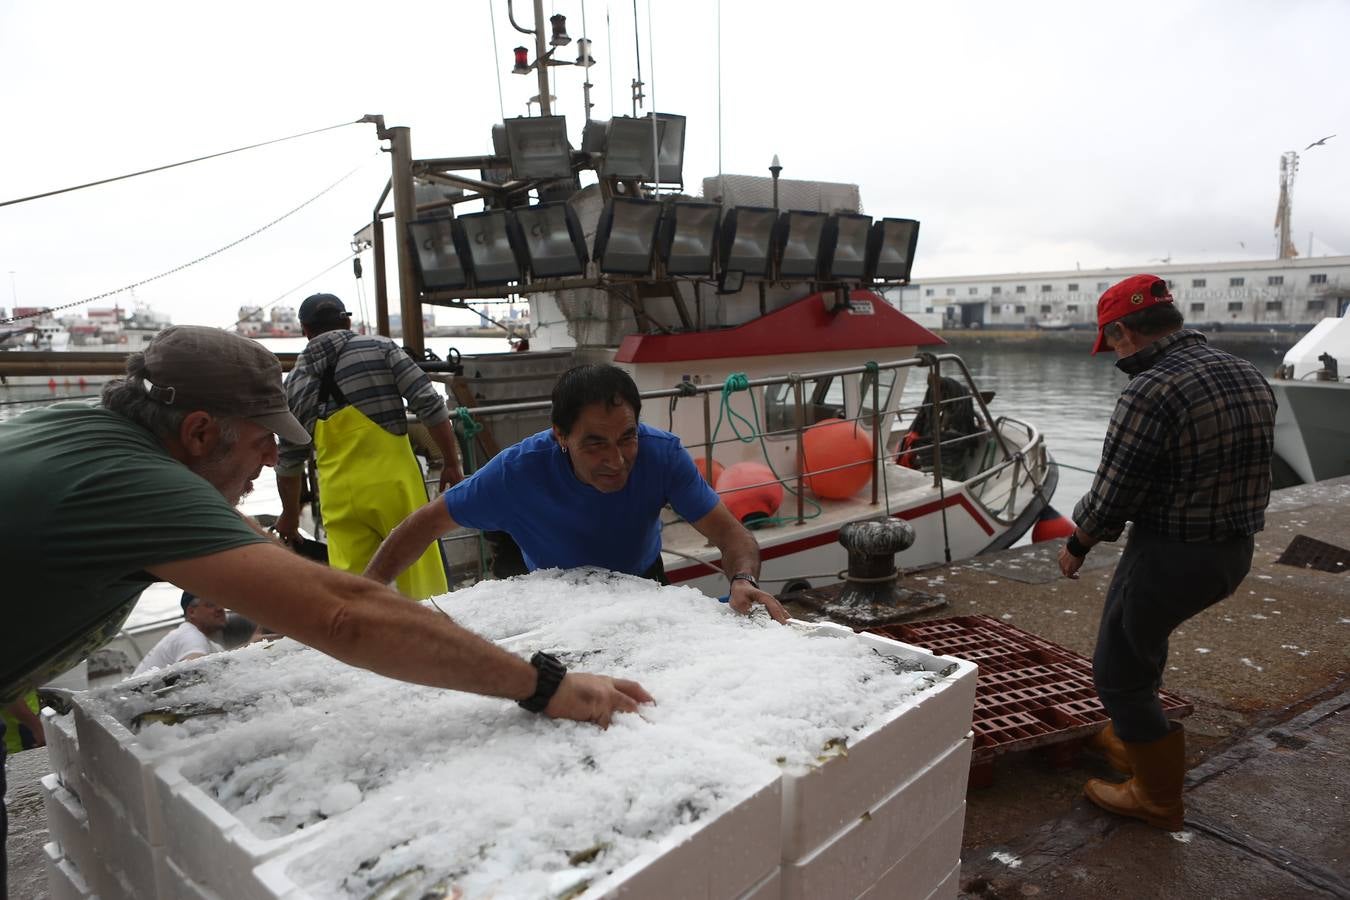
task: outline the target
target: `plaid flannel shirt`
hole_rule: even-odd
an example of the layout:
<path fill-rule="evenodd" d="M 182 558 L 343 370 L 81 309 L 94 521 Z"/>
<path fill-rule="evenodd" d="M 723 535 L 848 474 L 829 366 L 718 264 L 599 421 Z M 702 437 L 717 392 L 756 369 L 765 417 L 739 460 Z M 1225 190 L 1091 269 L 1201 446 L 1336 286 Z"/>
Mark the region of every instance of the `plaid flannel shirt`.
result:
<path fill-rule="evenodd" d="M 408 355 L 387 337 L 357 334 L 340 329 L 323 333 L 310 341 L 300 355 L 285 384 L 288 401 L 293 414 L 312 436 L 317 418 L 328 416 L 347 405 L 353 405 L 374 422 L 392 434 L 407 435 L 408 429 L 404 398 L 423 424 L 433 426 L 449 419 L 449 409 L 427 376 Z M 279 461 L 274 470 L 280 475 L 299 475 L 310 448 L 306 445 L 296 445 L 282 439 L 279 446 Z M 341 404 L 331 401 L 321 410 L 319 395 L 324 371 L 336 364 L 335 382 L 349 404 Z"/>
<path fill-rule="evenodd" d="M 1272 390 L 1255 365 L 1209 346 L 1201 333 L 1184 330 L 1167 336 L 1116 364 L 1133 378 L 1121 394 L 1110 421 L 1101 460 L 1091 489 L 1075 507 L 1073 520 L 1084 533 L 1099 540 L 1117 540 L 1128 521 L 1168 539 L 1186 542 L 1220 541 L 1261 532 L 1270 491 L 1276 404 Z"/>

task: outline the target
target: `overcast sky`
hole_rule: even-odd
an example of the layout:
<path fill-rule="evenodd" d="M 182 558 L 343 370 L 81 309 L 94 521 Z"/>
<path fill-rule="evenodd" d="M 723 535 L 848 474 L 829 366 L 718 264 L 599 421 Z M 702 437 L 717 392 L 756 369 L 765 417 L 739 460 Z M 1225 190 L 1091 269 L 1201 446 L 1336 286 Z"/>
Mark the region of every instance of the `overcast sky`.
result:
<path fill-rule="evenodd" d="M 857 183 L 868 214 L 918 218 L 923 223 L 914 278 L 1117 265 L 1272 258 L 1280 152 L 1302 152 L 1292 213 L 1300 253 L 1350 254 L 1350 81 L 1341 55 L 1350 32 L 1350 4 L 1341 0 L 1089 3 L 722 2 L 721 135 L 718 129 L 716 0 L 637 0 L 643 74 L 657 109 L 689 116 L 684 179 L 692 192 L 721 166 L 728 173 L 763 174 L 777 152 L 785 177 Z M 533 40 L 511 29 L 504 0 L 343 2 L 109 3 L 0 1 L 0 77 L 6 113 L 0 155 L 0 201 L 349 121 L 371 112 L 410 128 L 416 157 L 486 153 L 499 112 L 498 72 L 507 116 L 524 114 L 536 80 L 510 74 L 510 48 Z M 241 304 L 291 304 L 319 289 L 358 299 L 350 263 L 316 277 L 346 255 L 351 234 L 367 221 L 389 171 L 370 125 L 352 125 L 322 135 L 0 210 L 0 307 L 64 304 L 140 281 L 215 250 L 261 227 L 355 170 L 342 184 L 256 239 L 137 289 L 135 296 L 183 322 L 229 325 Z M 629 113 L 635 37 L 632 3 L 586 0 L 583 9 L 598 65 L 591 69 L 597 118 Z M 558 104 L 579 144 L 582 70 L 556 69 Z M 582 36 L 583 0 L 546 0 L 545 10 L 566 13 L 572 37 Z M 531 3 L 522 0 L 516 20 L 528 24 Z M 1333 132 L 1339 136 L 1302 154 L 1304 146 Z"/>

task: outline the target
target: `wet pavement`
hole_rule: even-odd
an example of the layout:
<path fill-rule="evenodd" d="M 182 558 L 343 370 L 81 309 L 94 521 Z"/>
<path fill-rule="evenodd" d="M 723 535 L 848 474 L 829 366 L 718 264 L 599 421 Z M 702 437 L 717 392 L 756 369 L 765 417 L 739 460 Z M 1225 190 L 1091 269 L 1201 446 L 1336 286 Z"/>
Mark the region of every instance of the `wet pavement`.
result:
<path fill-rule="evenodd" d="M 1138 897 L 1171 900 L 1350 897 L 1350 776 L 1350 574 L 1295 568 L 1274 562 L 1298 534 L 1350 549 L 1350 477 L 1278 492 L 1268 512 L 1266 531 L 1259 535 L 1253 569 L 1236 594 L 1183 625 L 1173 636 L 1165 687 L 1194 703 L 1195 713 L 1187 719 L 1186 829 L 1174 835 L 1102 812 L 1082 798 L 1081 787 L 1088 777 L 1117 778 L 1101 759 L 1084 752 L 1067 757 L 1036 750 L 997 758 L 992 785 L 968 794 L 961 885 L 965 899 Z M 1057 578 L 1050 546 L 1020 548 L 906 576 L 905 586 L 945 596 L 950 605 L 928 617 L 977 614 L 991 615 L 1090 657 L 1103 598 L 1119 549 L 1106 544 L 1094 549 L 1080 580 Z M 39 898 L 47 896 L 41 849 L 48 836 L 37 781 L 47 770 L 45 749 L 10 757 L 10 897 Z"/>

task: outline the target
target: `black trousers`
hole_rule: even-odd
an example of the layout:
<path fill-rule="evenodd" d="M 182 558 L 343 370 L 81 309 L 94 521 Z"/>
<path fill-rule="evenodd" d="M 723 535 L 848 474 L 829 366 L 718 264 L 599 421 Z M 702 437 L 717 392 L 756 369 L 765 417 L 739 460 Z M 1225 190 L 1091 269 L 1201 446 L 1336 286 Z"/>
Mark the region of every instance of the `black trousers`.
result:
<path fill-rule="evenodd" d="M 1211 543 L 1173 541 L 1134 527 L 1106 595 L 1093 662 L 1095 687 L 1120 739 L 1129 742 L 1147 742 L 1163 738 L 1170 730 L 1157 694 L 1167 662 L 1169 635 L 1183 622 L 1234 593 L 1250 569 L 1255 541 L 1251 536 Z"/>
<path fill-rule="evenodd" d="M 0 720 L 0 900 L 5 900 L 7 893 L 7 809 L 4 803 L 4 798 L 7 787 L 5 773 L 6 749 L 5 740 L 6 724 Z"/>

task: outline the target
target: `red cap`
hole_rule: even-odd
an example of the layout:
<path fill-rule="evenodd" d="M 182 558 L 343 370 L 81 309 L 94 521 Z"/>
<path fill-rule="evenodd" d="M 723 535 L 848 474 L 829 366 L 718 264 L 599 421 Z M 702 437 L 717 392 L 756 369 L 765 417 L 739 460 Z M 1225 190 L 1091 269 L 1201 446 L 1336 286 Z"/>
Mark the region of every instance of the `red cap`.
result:
<path fill-rule="evenodd" d="M 1098 335 L 1091 354 L 1095 354 L 1106 348 L 1103 327 L 1131 313 L 1162 303 L 1170 303 L 1174 300 L 1164 280 L 1148 273 L 1129 277 L 1114 285 L 1104 292 L 1098 302 Z"/>

